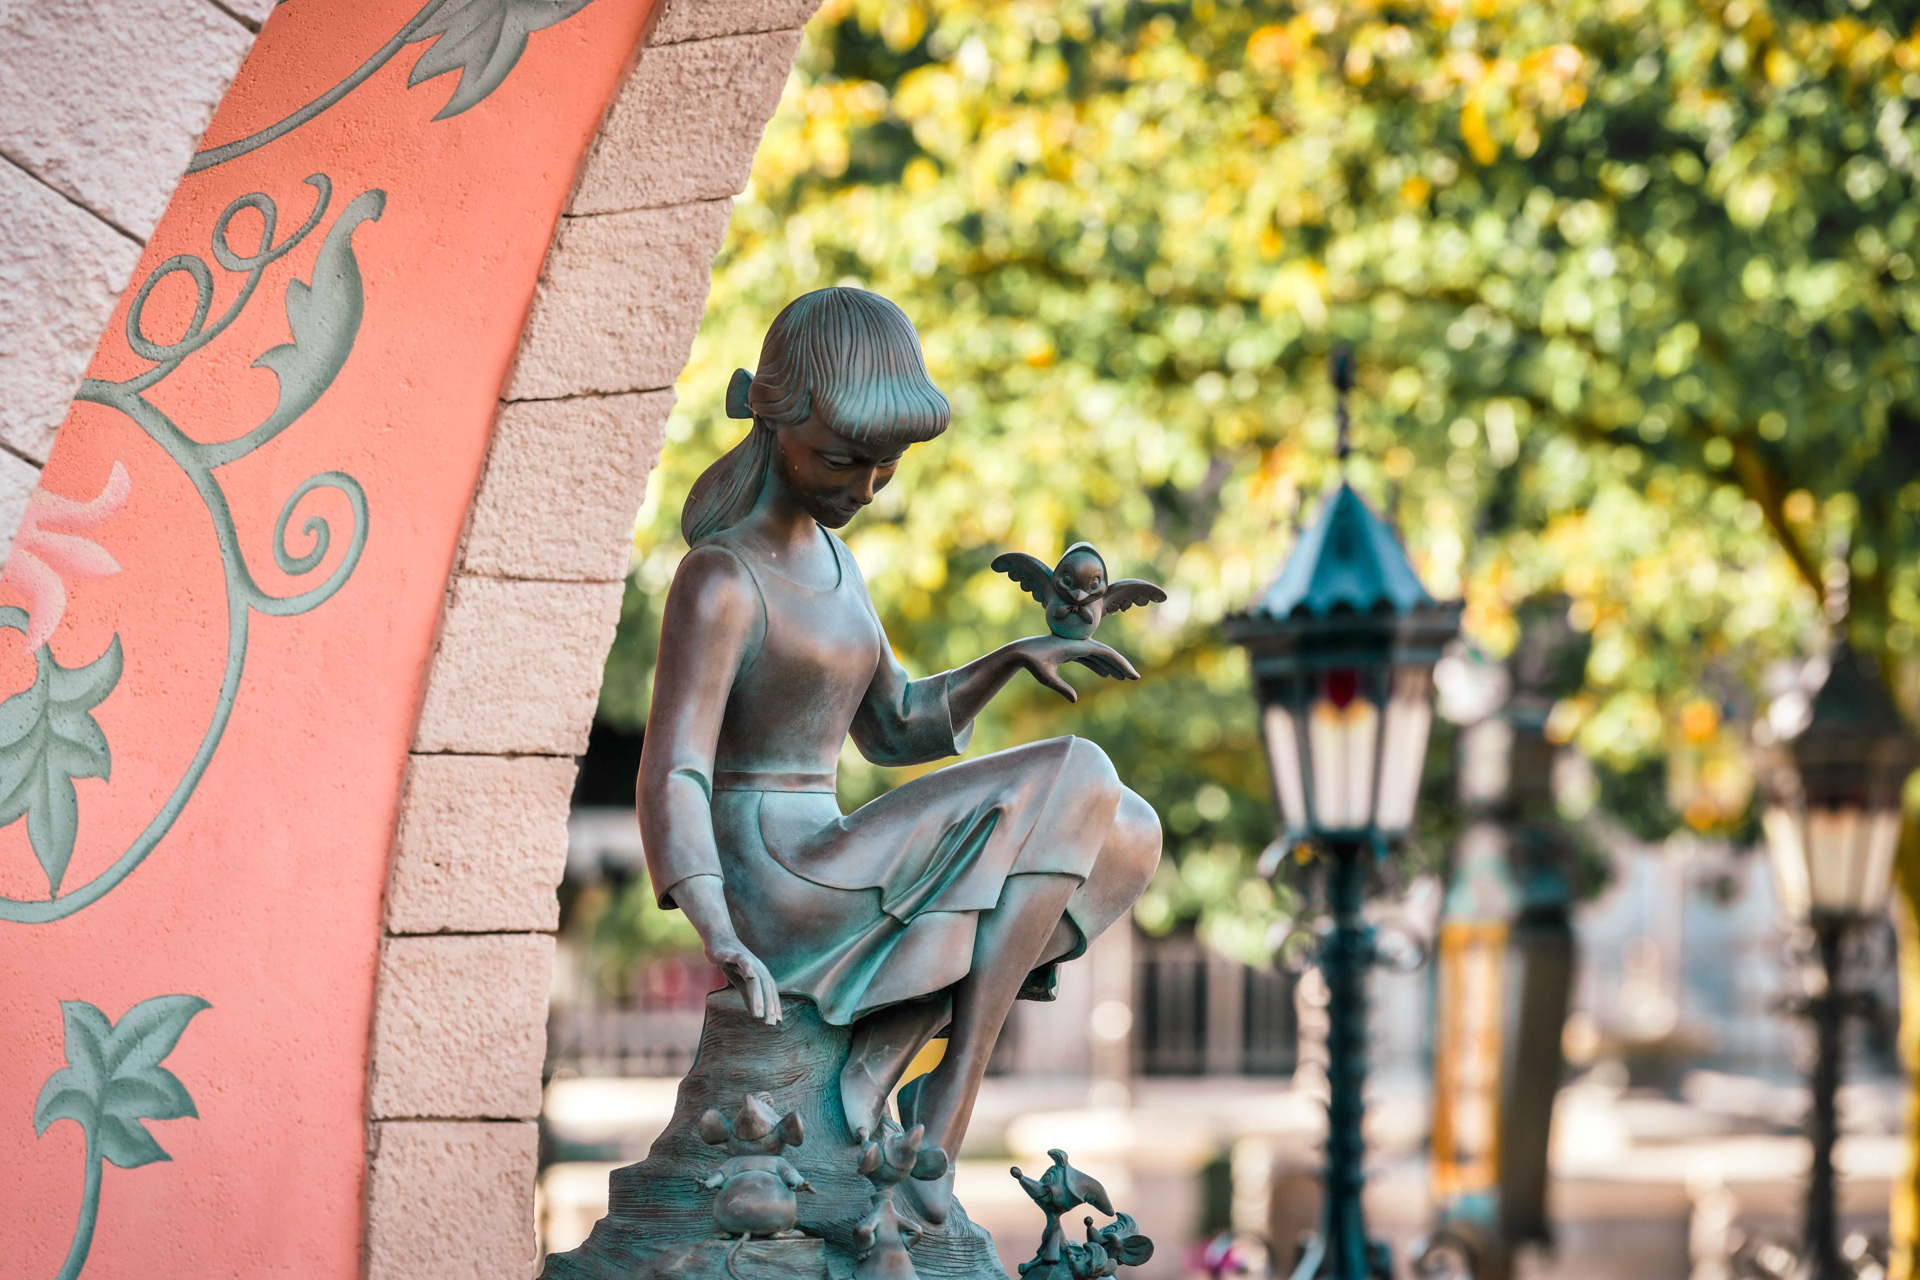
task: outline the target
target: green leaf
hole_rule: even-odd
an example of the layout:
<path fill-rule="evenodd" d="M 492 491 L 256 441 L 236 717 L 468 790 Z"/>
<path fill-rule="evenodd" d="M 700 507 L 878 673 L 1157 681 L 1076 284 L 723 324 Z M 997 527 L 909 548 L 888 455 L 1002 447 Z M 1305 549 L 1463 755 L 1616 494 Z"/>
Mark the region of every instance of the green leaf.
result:
<path fill-rule="evenodd" d="M 111 753 L 105 733 L 91 712 L 115 689 L 124 667 L 121 642 L 116 634 L 105 652 L 94 661 L 74 668 L 63 667 L 44 644 L 36 653 L 35 684 L 0 703 L 0 824 L 10 824 L 25 815 L 29 841 L 48 881 L 50 895 L 57 896 L 76 842 L 79 825 L 78 799 L 73 783 L 76 778 L 108 778 L 111 770 Z"/>
<path fill-rule="evenodd" d="M 90 1147 L 106 1160 L 126 1169 L 170 1158 L 140 1122 L 198 1116 L 195 1105 L 180 1079 L 159 1064 L 176 1046 L 192 1016 L 211 1006 L 202 998 L 186 995 L 165 995 L 138 1003 L 114 1026 L 97 1007 L 81 1001 L 62 1001 L 65 1049 L 69 1065 L 54 1073 L 43 1087 L 35 1108 L 36 1134 L 43 1134 L 56 1119 L 72 1119 L 86 1130 Z"/>
<path fill-rule="evenodd" d="M 434 40 L 416 63 L 408 79 L 409 88 L 457 70 L 460 79 L 453 95 L 433 119 L 439 120 L 458 115 L 481 102 L 503 83 L 524 51 L 531 32 L 555 25 L 583 9 L 590 0 L 444 0 L 432 17 L 419 27 L 411 43 Z"/>
<path fill-rule="evenodd" d="M 364 285 L 350 237 L 361 223 L 379 218 L 384 209 L 385 193 L 374 189 L 357 196 L 336 219 L 317 254 L 310 283 L 295 279 L 287 283 L 285 305 L 292 341 L 271 348 L 254 360 L 254 366 L 272 369 L 279 383 L 279 396 L 273 414 L 245 437 L 250 441 L 270 437 L 303 415 L 331 385 L 352 349 L 364 311 Z"/>
<path fill-rule="evenodd" d="M 188 995 L 168 995 L 149 999 L 130 1009 L 114 1030 L 108 1052 L 115 1076 L 129 1075 L 156 1068 L 175 1047 L 192 1017 L 211 1006 L 205 999 Z"/>
<path fill-rule="evenodd" d="M 176 1076 L 165 1068 L 150 1067 L 136 1075 L 116 1077 L 109 1082 L 99 1107 L 100 1111 L 123 1120 L 197 1118 L 197 1111 L 190 1096 Z"/>
<path fill-rule="evenodd" d="M 112 1026 L 101 1011 L 86 1002 L 62 1001 L 63 1043 L 69 1065 L 53 1074 L 44 1085 L 35 1109 L 36 1135 L 42 1134 L 55 1119 L 74 1119 L 91 1134 L 100 1097 L 111 1072 L 107 1046 L 112 1034 Z"/>
<path fill-rule="evenodd" d="M 122 1168 L 133 1168 L 171 1158 L 137 1120 L 126 1119 L 103 1113 L 97 1119 L 94 1135 L 97 1150 L 108 1161 Z"/>

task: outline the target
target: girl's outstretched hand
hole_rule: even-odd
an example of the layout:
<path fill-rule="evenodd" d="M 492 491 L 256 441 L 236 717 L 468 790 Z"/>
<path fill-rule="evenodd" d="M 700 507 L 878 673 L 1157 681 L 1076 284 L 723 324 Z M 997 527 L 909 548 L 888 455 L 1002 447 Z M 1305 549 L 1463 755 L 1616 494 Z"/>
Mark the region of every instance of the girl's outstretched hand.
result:
<path fill-rule="evenodd" d="M 1070 662 L 1081 663 L 1107 679 L 1140 680 L 1140 674 L 1125 657 L 1107 645 L 1091 639 L 1073 640 L 1050 635 L 1031 637 L 1016 643 L 1015 647 L 1023 663 L 1039 682 L 1061 694 L 1071 702 L 1077 702 L 1077 692 L 1059 673 L 1059 667 Z"/>

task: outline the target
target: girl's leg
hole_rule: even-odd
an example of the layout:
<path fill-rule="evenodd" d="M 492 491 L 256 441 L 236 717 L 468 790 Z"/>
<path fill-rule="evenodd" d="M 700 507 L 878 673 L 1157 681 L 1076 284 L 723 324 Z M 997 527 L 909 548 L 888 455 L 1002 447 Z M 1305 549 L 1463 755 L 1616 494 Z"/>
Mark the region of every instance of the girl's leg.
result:
<path fill-rule="evenodd" d="M 1010 876 L 994 909 L 983 916 L 976 937 L 970 974 L 955 987 L 948 1047 L 941 1064 L 920 1084 L 913 1115 L 903 1120 L 926 1125 L 926 1146 L 938 1145 L 956 1159 L 972 1113 L 986 1065 L 1020 987 L 1033 968 L 1071 952 L 1080 943 L 1078 928 L 1066 918 L 1065 907 L 1081 884 L 1074 878 L 1053 873 Z M 1114 822 L 1086 885 L 1108 916 L 1124 920 L 1153 875 L 1161 849 L 1160 825 L 1152 808 L 1138 794 L 1123 788 Z M 902 1186 L 929 1220 L 943 1222 L 952 1207 L 952 1173 L 934 1184 L 910 1180 Z"/>
<path fill-rule="evenodd" d="M 926 1146 L 939 1145 L 954 1159 L 970 1120 L 986 1065 L 1017 993 L 1028 973 L 1043 959 L 1079 881 L 1066 875 L 1032 874 L 1008 878 L 997 906 L 983 916 L 976 935 L 971 972 L 955 987 L 953 1013 L 945 1055 L 920 1090 L 911 1122 L 926 1125 Z M 912 1182 L 912 1194 L 924 1213 L 935 1222 L 944 1221 L 951 1207 L 952 1173 L 935 1184 Z"/>
<path fill-rule="evenodd" d="M 855 1024 L 848 1059 L 841 1072 L 840 1088 L 848 1129 L 870 1136 L 877 1131 L 887 1098 L 914 1057 L 950 1018 L 951 1001 L 937 997 L 890 1006 L 863 1017 Z"/>

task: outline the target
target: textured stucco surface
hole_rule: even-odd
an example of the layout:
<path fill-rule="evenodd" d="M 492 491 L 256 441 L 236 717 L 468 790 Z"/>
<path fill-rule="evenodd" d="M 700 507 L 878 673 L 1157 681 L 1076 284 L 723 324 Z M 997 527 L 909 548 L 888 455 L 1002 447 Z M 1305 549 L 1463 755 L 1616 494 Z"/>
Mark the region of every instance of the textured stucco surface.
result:
<path fill-rule="evenodd" d="M 540 1070 L 545 1048 L 545 1019 L 554 948 L 552 936 L 542 933 L 487 933 L 483 934 L 394 937 L 387 940 L 381 962 L 375 1011 L 369 1104 L 372 1118 L 530 1118 L 538 1115 L 541 1099 Z"/>
<path fill-rule="evenodd" d="M 761 127 L 777 105 L 802 33 L 795 29 L 651 48 L 626 83 L 591 152 L 570 210 L 573 214 L 617 212 L 735 196 L 746 186 Z"/>
<path fill-rule="evenodd" d="M 538 1156 L 537 1125 L 528 1121 L 493 1122 L 387 1121 L 371 1126 L 365 1277 L 369 1280 L 522 1280 L 531 1274 L 535 1257 L 533 1186 Z"/>
<path fill-rule="evenodd" d="M 141 251 L 141 246 L 14 165 L 0 160 L 0 442 L 43 464 L 70 400 Z M 19 515 L 0 502 L 0 540 L 9 543 Z"/>
<path fill-rule="evenodd" d="M 464 572 L 491 577 L 612 582 L 622 579 L 628 569 L 634 518 L 644 496 L 646 478 L 658 457 L 674 395 L 665 391 L 505 404 L 496 423 L 486 470 L 477 495 L 463 561 Z"/>
<path fill-rule="evenodd" d="M 576 769 L 571 757 L 528 756 L 413 755 L 409 761 L 389 888 L 387 930 L 394 934 L 552 930 L 559 923 L 556 889 L 564 872 L 568 807 Z"/>
<path fill-rule="evenodd" d="M 37 0 L 33 3 L 0 5 L 0 151 L 43 181 L 143 241 L 151 234 L 200 136 L 255 37 L 251 30 L 204 0 Z"/>

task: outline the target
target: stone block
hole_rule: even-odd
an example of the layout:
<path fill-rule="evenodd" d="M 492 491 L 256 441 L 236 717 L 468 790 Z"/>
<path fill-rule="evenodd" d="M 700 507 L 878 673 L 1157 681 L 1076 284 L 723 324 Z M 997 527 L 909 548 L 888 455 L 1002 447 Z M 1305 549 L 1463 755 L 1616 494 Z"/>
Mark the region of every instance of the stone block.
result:
<path fill-rule="evenodd" d="M 619 95 L 590 152 L 569 210 L 575 215 L 624 211 L 732 196 L 744 190 L 764 128 L 778 104 L 802 34 L 796 28 L 648 48 Z"/>
<path fill-rule="evenodd" d="M 552 930 L 558 926 L 557 888 L 564 871 L 568 842 L 567 819 L 576 766 L 570 758 L 546 756 L 415 755 L 409 758 L 389 885 L 386 929 L 394 934 Z"/>
<path fill-rule="evenodd" d="M 384 944 L 377 983 L 369 1102 L 372 1119 L 506 1119 L 535 1117 L 540 1110 L 547 1006 L 554 947 L 551 934 L 494 934 L 394 937 Z"/>
<path fill-rule="evenodd" d="M 732 202 L 717 200 L 635 212 L 564 218 L 535 293 L 507 400 L 552 399 L 569 395 L 663 389 L 673 385 L 687 360 L 709 289 L 712 262 L 723 241 Z"/>
<path fill-rule="evenodd" d="M 216 107 L 253 42 L 253 33 L 205 0 L 40 0 L 0 7 L 0 153 L 142 241 L 149 237 Z"/>
<path fill-rule="evenodd" d="M 537 1125 L 526 1121 L 485 1123 L 390 1121 L 372 1125 L 367 1190 L 365 1275 L 368 1280 L 526 1280 L 536 1259 L 533 1210 L 538 1156 Z"/>
<path fill-rule="evenodd" d="M 254 24 L 256 29 L 269 18 L 278 0 L 221 0 L 222 6 L 245 20 Z"/>
<path fill-rule="evenodd" d="M 710 39 L 718 37 L 802 27 L 813 15 L 821 0 L 665 0 L 649 42 L 649 48 L 680 42 Z"/>
<path fill-rule="evenodd" d="M 0 160 L 0 440 L 43 463 L 70 402 L 140 254 L 140 246 L 23 171 Z"/>
<path fill-rule="evenodd" d="M 607 653 L 612 641 L 622 596 L 621 583 L 560 583 L 516 581 L 465 576 L 456 579 L 446 610 L 415 737 L 415 751 L 485 754 L 537 754 L 575 756 L 584 752 Z"/>
<path fill-rule="evenodd" d="M 561 580 L 616 581 L 626 576 L 631 555 L 634 520 L 644 495 L 647 476 L 658 458 L 675 394 L 669 391 L 510 403 L 502 406 L 467 534 L 463 562 L 465 572 L 497 577 Z"/>
<path fill-rule="evenodd" d="M 0 451 L 0 567 L 4 565 L 27 502 L 40 478 L 40 469 L 10 454 Z"/>

